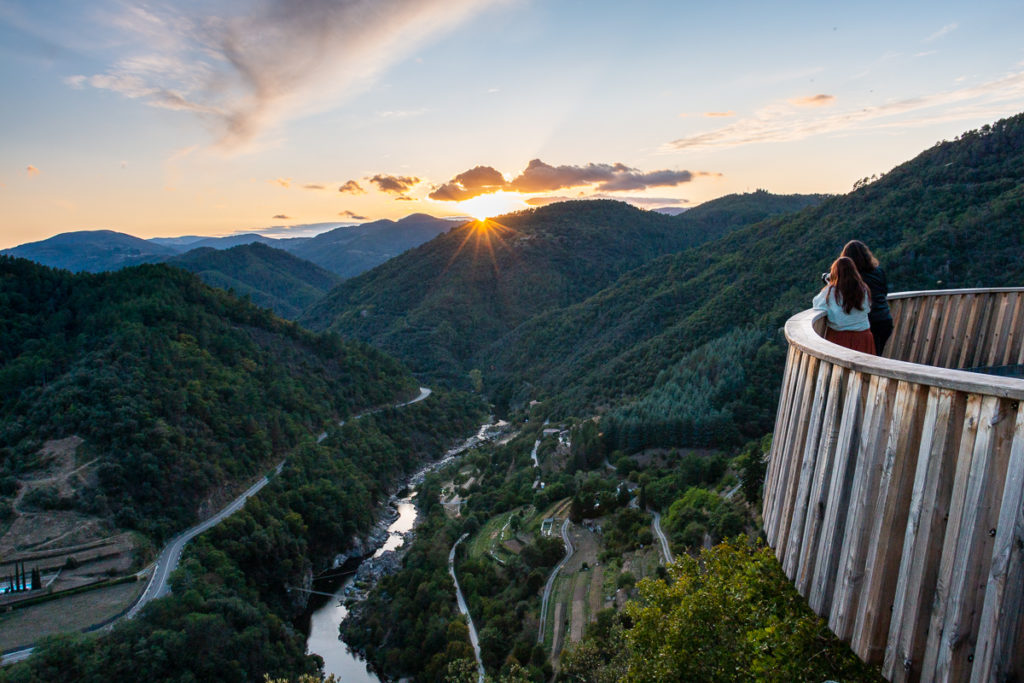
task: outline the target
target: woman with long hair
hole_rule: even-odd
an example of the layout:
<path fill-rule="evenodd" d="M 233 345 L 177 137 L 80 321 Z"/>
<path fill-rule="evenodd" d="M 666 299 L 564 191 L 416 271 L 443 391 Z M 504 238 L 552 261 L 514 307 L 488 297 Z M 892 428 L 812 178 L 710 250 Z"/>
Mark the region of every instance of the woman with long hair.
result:
<path fill-rule="evenodd" d="M 868 317 L 871 303 L 870 292 L 860 275 L 854 262 L 849 257 L 841 256 L 831 264 L 828 284 L 813 298 L 812 309 L 825 311 L 829 320 L 824 339 L 856 351 L 875 354 L 875 347 Z"/>
<path fill-rule="evenodd" d="M 887 301 L 888 288 L 885 274 L 878 261 L 866 244 L 858 240 L 851 240 L 844 247 L 840 255 L 850 258 L 854 263 L 861 277 L 871 292 L 871 304 L 868 317 L 877 355 L 882 355 L 885 345 L 893 330 L 893 321 Z"/>

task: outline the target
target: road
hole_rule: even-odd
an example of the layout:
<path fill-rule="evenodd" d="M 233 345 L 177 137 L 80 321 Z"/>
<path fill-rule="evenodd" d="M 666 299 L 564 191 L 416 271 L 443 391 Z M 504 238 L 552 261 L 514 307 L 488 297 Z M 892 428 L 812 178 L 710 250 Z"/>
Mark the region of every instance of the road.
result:
<path fill-rule="evenodd" d="M 483 668 L 478 636 L 471 616 L 459 585 L 454 568 L 454 559 L 457 547 L 469 534 L 465 532 L 453 545 L 450 552 L 448 561 L 449 571 L 455 586 L 458 607 L 461 613 L 465 615 L 467 620 L 471 644 L 474 650 L 478 671 L 478 683 L 484 683 L 485 676 L 485 672 Z"/>
<path fill-rule="evenodd" d="M 667 539 L 661 528 L 660 521 L 661 516 L 659 512 L 655 511 L 651 511 L 653 515 L 652 528 L 660 543 L 662 554 L 666 564 L 671 564 L 674 560 Z"/>
<path fill-rule="evenodd" d="M 171 574 L 178 566 L 185 545 L 196 536 L 213 527 L 243 507 L 247 499 L 261 490 L 270 480 L 269 476 L 265 476 L 216 514 L 173 538 L 162 550 L 155 563 L 151 577 L 146 589 L 134 606 L 129 609 L 122 618 L 127 619 L 134 618 L 145 605 L 152 600 L 166 595 L 171 591 L 168 582 Z M 35 648 L 31 647 L 5 654 L 0 661 L 0 666 L 22 661 L 31 655 Z M 412 400 L 397 404 L 393 407 L 401 407 L 422 401 L 432 394 L 432 389 L 420 386 L 420 394 Z M 284 460 L 275 467 L 275 474 L 280 474 L 285 464 Z M 379 409 L 358 415 L 354 419 L 379 411 Z M 325 432 L 316 439 L 318 443 L 327 437 Z"/>
<path fill-rule="evenodd" d="M 538 643 L 543 645 L 546 625 L 546 619 L 550 595 L 553 585 L 555 579 L 560 570 L 571 557 L 574 552 L 574 548 L 568 534 L 570 521 L 567 517 L 561 528 L 561 533 L 566 550 L 566 554 L 553 570 L 547 581 L 542 598 L 542 603 L 539 622 L 538 637 Z"/>

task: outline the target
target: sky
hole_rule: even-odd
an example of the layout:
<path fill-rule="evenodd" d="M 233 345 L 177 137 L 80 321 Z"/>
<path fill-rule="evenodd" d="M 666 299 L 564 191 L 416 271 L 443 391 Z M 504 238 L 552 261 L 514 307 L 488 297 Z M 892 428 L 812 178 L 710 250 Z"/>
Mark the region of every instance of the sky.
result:
<path fill-rule="evenodd" d="M 414 213 L 484 217 L 564 199 L 614 197 L 643 208 L 690 207 L 723 195 L 762 189 L 775 193 L 845 193 L 860 179 L 887 171 L 940 141 L 1024 110 L 1024 12 L 1019 2 L 721 2 L 565 0 L 89 0 L 0 0 L 0 83 L 6 96 L 0 110 L 0 249 L 76 230 L 110 229 L 144 238 L 258 232 L 278 236 Z"/>

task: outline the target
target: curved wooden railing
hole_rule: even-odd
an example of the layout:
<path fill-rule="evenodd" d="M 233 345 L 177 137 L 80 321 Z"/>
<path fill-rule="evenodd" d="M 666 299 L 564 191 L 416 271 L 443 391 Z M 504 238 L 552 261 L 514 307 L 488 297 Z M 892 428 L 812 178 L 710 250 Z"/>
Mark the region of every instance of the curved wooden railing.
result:
<path fill-rule="evenodd" d="M 890 296 L 896 329 L 883 358 L 852 351 L 823 340 L 823 313 L 807 310 L 787 321 L 788 356 L 765 487 L 763 512 L 766 537 L 796 588 L 863 660 L 881 664 L 884 676 L 893 681 L 1000 681 L 1024 678 L 1024 380 L 952 368 L 1024 365 L 1024 288 L 914 292 Z"/>

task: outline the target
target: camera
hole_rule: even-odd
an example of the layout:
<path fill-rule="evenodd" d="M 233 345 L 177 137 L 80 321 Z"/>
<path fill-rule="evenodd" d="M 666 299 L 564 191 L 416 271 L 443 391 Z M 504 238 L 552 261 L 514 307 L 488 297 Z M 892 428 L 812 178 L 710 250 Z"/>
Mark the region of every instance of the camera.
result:
<path fill-rule="evenodd" d="M 828 272 L 823 272 L 821 275 L 821 279 L 824 284 L 827 285 L 829 284 L 830 273 Z"/>

